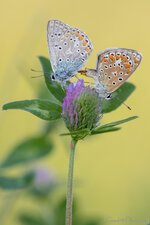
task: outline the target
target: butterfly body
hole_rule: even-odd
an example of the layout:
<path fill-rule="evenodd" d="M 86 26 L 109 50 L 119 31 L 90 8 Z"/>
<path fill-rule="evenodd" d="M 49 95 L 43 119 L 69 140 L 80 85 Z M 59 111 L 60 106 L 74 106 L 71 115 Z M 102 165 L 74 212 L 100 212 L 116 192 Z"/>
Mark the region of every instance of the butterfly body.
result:
<path fill-rule="evenodd" d="M 142 55 L 138 51 L 130 49 L 120 48 L 109 48 L 111 49 L 106 49 L 99 54 L 97 58 L 97 65 L 95 70 L 89 69 L 84 69 L 86 70 L 84 72 L 80 71 L 88 77 L 92 77 L 95 81 L 95 88 L 101 97 L 108 99 L 110 99 L 112 93 L 120 87 L 131 75 L 137 68 L 139 65 L 142 59 Z"/>
<path fill-rule="evenodd" d="M 50 58 L 51 63 L 53 71 L 52 78 L 52 79 L 60 82 L 64 82 L 68 80 L 75 75 L 75 73 L 83 67 L 88 59 L 93 49 L 91 42 L 84 32 L 78 29 L 70 26 L 60 21 L 56 20 L 51 20 L 48 22 L 47 31 L 47 39 Z"/>
<path fill-rule="evenodd" d="M 87 69 L 83 72 L 85 72 L 87 77 L 90 77 L 94 79 L 95 80 L 95 84 L 94 87 L 97 92 L 98 92 L 100 97 L 108 99 L 107 98 L 109 99 L 110 93 L 109 94 L 104 84 L 100 82 L 99 81 L 99 75 L 96 69 L 91 69 L 85 68 Z"/>
<path fill-rule="evenodd" d="M 76 71 L 76 67 L 77 69 L 80 65 L 80 60 L 82 59 L 77 59 L 72 62 L 73 63 L 67 62 L 61 62 L 57 64 L 57 68 L 55 72 L 55 73 L 52 74 L 52 78 L 53 76 L 55 81 L 56 80 L 62 81 L 62 82 L 71 78 L 75 75 Z"/>

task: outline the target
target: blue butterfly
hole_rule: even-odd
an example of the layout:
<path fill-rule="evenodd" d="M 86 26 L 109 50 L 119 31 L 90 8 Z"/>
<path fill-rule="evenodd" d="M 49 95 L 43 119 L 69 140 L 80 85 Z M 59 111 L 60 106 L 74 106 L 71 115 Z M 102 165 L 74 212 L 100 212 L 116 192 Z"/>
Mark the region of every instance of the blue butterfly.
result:
<path fill-rule="evenodd" d="M 76 72 L 82 69 L 89 57 L 92 52 L 93 48 L 91 42 L 87 36 L 80 30 L 63 23 L 61 21 L 55 20 L 51 20 L 48 22 L 47 29 L 47 39 L 50 58 L 51 63 L 53 71 L 51 75 L 51 79 L 56 81 L 63 82 L 67 81 L 68 80 L 74 76 Z"/>

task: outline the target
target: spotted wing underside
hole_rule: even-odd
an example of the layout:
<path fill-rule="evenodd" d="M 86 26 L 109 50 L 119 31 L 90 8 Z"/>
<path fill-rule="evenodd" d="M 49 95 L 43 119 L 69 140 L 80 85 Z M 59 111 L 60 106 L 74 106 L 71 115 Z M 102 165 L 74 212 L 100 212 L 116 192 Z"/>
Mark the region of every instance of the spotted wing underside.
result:
<path fill-rule="evenodd" d="M 92 53 L 93 47 L 89 38 L 80 30 L 63 23 L 63 22 L 56 20 L 51 20 L 48 22 L 47 29 L 47 39 L 50 58 L 50 59 L 52 66 L 53 72 L 56 72 L 58 65 L 61 61 L 61 64 L 63 61 L 68 63 L 68 62 L 72 63 L 77 59 L 81 59 L 81 60 L 78 66 L 77 70 L 79 70 L 84 66 L 90 55 Z"/>
<path fill-rule="evenodd" d="M 138 51 L 130 49 L 122 48 L 111 48 L 103 51 L 98 55 L 97 66 L 97 71 L 98 81 L 105 87 L 109 94 L 113 92 L 121 86 L 131 75 L 137 68 L 139 65 L 142 59 L 142 55 Z"/>

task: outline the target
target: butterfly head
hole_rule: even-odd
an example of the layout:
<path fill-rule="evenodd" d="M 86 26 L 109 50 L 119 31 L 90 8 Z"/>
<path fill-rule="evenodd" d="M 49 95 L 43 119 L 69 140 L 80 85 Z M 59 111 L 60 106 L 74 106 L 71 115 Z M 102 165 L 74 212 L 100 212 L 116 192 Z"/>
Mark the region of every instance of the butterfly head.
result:
<path fill-rule="evenodd" d="M 52 73 L 50 77 L 50 78 L 52 81 L 63 82 L 67 81 L 69 79 L 75 75 L 73 74 L 67 74 L 64 72 L 60 72 L 62 73 Z"/>
<path fill-rule="evenodd" d="M 104 85 L 102 83 L 95 81 L 95 83 L 94 87 L 96 91 L 99 95 L 99 97 L 103 98 L 107 100 L 111 100 L 112 96 L 112 94 L 108 92 L 108 91 Z"/>
<path fill-rule="evenodd" d="M 51 80 L 54 81 L 56 80 L 56 78 L 55 74 L 52 74 L 51 76 Z"/>
<path fill-rule="evenodd" d="M 107 100 L 111 100 L 112 96 L 110 93 L 107 93 L 107 96 L 104 98 Z"/>

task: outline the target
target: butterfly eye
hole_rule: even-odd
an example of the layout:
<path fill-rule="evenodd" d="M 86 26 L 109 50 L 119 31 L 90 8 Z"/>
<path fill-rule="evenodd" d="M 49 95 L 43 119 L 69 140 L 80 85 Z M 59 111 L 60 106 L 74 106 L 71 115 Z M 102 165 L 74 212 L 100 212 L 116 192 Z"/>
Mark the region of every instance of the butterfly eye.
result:
<path fill-rule="evenodd" d="M 59 61 L 60 62 L 63 60 L 60 58 Z"/>
<path fill-rule="evenodd" d="M 128 59 L 126 60 L 129 60 L 129 56 L 125 57 Z"/>
<path fill-rule="evenodd" d="M 109 100 L 111 99 L 111 94 L 108 94 L 106 98 L 104 99 Z"/>
<path fill-rule="evenodd" d="M 127 55 L 124 53 L 121 55 L 125 57 Z"/>
<path fill-rule="evenodd" d="M 59 47 L 59 51 L 60 50 L 63 48 Z"/>
<path fill-rule="evenodd" d="M 67 44 L 65 41 L 64 45 L 66 46 Z"/>
<path fill-rule="evenodd" d="M 110 55 L 114 56 L 114 53 L 110 53 Z"/>
<path fill-rule="evenodd" d="M 53 74 L 51 77 L 52 80 L 55 80 L 55 76 Z"/>
<path fill-rule="evenodd" d="M 66 61 L 69 62 L 70 60 L 71 59 L 67 58 Z"/>
<path fill-rule="evenodd" d="M 120 75 L 123 75 L 123 72 L 120 72 Z"/>

